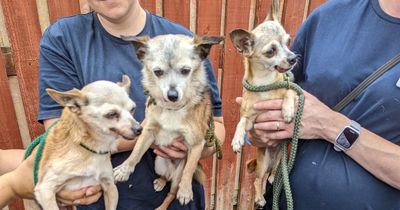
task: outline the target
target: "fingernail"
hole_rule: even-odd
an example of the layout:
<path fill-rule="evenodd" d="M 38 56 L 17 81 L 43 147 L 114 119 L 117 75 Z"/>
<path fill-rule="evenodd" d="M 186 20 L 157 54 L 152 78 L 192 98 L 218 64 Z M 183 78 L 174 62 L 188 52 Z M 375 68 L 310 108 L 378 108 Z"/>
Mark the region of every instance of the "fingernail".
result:
<path fill-rule="evenodd" d="M 86 192 L 86 196 L 90 196 L 94 194 L 93 193 L 91 190 L 89 190 Z"/>
<path fill-rule="evenodd" d="M 258 129 L 258 124 L 254 124 L 253 127 L 254 129 Z"/>
<path fill-rule="evenodd" d="M 76 200 L 72 202 L 75 204 L 80 204 L 80 200 Z"/>

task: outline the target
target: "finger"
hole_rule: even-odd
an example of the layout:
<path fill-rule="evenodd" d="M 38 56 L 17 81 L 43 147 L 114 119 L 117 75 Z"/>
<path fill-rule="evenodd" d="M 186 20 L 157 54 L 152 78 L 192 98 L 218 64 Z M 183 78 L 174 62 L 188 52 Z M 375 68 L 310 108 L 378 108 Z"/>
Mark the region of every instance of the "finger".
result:
<path fill-rule="evenodd" d="M 186 157 L 186 153 L 185 152 L 181 152 L 175 151 L 167 147 L 161 147 L 164 153 L 166 153 L 170 158 L 175 159 L 181 159 L 185 157 Z"/>
<path fill-rule="evenodd" d="M 236 100 L 236 104 L 237 102 L 240 106 L 242 104 L 243 98 L 241 97 L 236 97 L 235 102 Z"/>
<path fill-rule="evenodd" d="M 86 194 L 87 187 L 80 189 L 76 191 L 63 190 L 59 191 L 56 195 L 58 200 L 62 201 L 64 203 L 68 204 L 72 204 L 73 201 L 81 198 L 85 196 Z M 70 203 L 66 203 L 66 201 L 68 202 Z"/>
<path fill-rule="evenodd" d="M 272 131 L 276 131 L 285 130 L 288 126 L 289 125 L 282 121 L 271 121 L 269 122 L 263 122 L 254 124 L 254 129 L 259 130 Z"/>
<path fill-rule="evenodd" d="M 186 145 L 186 144 L 183 143 L 183 141 L 174 141 L 172 144 L 172 146 L 176 148 L 177 149 L 179 149 L 174 151 L 182 151 L 186 152 L 188 149 Z"/>
<path fill-rule="evenodd" d="M 87 205 L 91 204 L 95 202 L 100 198 L 102 194 L 101 192 L 98 192 L 90 196 L 87 196 L 83 198 L 76 200 L 73 202 L 75 205 Z"/>
<path fill-rule="evenodd" d="M 259 110 L 280 110 L 282 107 L 282 99 L 275 99 L 273 100 L 267 100 L 261 101 L 253 105 L 254 109 Z"/>
<path fill-rule="evenodd" d="M 266 133 L 264 137 L 271 140 L 282 140 L 287 139 L 292 137 L 292 136 L 291 132 L 289 132 L 286 130 L 282 130 L 280 131 L 274 132 L 270 132 Z"/>
<path fill-rule="evenodd" d="M 102 189 L 101 185 L 97 185 L 95 186 L 91 186 L 87 188 L 86 193 L 86 194 L 84 195 L 89 196 L 93 195 L 102 191 Z"/>
<path fill-rule="evenodd" d="M 256 123 L 268 121 L 283 121 L 282 112 L 283 111 L 277 110 L 271 110 L 264 112 L 258 115 L 255 121 Z"/>
<path fill-rule="evenodd" d="M 168 158 L 169 160 L 169 156 L 160 149 L 155 149 L 153 150 L 155 154 L 164 158 Z"/>

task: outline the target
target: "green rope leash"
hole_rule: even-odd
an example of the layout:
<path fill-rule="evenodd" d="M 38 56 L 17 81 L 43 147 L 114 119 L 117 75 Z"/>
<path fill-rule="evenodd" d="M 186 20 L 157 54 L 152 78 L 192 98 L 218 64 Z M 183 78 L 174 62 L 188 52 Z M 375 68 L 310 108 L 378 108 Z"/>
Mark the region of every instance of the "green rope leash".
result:
<path fill-rule="evenodd" d="M 243 86 L 246 90 L 254 92 L 264 92 L 277 89 L 285 88 L 294 90 L 299 96 L 298 103 L 297 112 L 294 123 L 294 128 L 292 140 L 291 139 L 292 146 L 290 155 L 289 160 L 287 159 L 288 147 L 289 141 L 285 141 L 281 146 L 282 158 L 277 170 L 274 181 L 273 186 L 273 210 L 279 210 L 279 200 L 281 191 L 283 186 L 285 192 L 287 205 L 287 210 L 293 210 L 294 207 L 291 189 L 290 187 L 289 174 L 294 164 L 295 159 L 298 145 L 298 141 L 300 128 L 300 123 L 303 111 L 304 105 L 304 95 L 302 90 L 297 84 L 293 83 L 293 74 L 289 72 L 285 74 L 285 81 L 280 81 L 269 85 L 259 86 L 254 86 L 250 85 L 247 81 L 243 81 Z"/>
<path fill-rule="evenodd" d="M 59 121 L 57 120 L 41 135 L 36 138 L 28 147 L 25 152 L 24 159 L 24 160 L 28 158 L 31 154 L 36 146 L 39 145 L 36 155 L 34 159 L 33 173 L 34 181 L 34 185 L 36 185 L 38 181 L 38 171 L 39 165 L 42 155 L 43 149 L 45 144 L 45 140 L 47 137 L 51 128 Z"/>
<path fill-rule="evenodd" d="M 215 133 L 215 125 L 213 117 L 213 115 L 211 115 L 209 121 L 210 125 L 209 128 L 206 133 L 205 138 L 206 143 L 204 144 L 208 147 L 211 147 L 215 145 L 216 151 L 216 155 L 218 159 L 222 159 L 222 149 L 220 143 L 220 142 Z"/>

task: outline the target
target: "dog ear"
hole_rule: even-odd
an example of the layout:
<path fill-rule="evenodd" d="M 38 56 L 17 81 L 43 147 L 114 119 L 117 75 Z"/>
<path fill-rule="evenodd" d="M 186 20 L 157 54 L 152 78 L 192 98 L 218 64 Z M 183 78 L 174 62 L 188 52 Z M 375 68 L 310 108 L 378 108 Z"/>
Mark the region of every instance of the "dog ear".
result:
<path fill-rule="evenodd" d="M 254 41 L 254 36 L 252 33 L 242 29 L 236 29 L 231 32 L 230 31 L 230 35 L 231 41 L 232 41 L 234 46 L 238 51 L 239 52 L 246 56 L 248 56 L 252 55 L 253 51 Z"/>
<path fill-rule="evenodd" d="M 201 59 L 205 59 L 208 55 L 212 46 L 212 45 L 219 44 L 224 40 L 224 37 L 220 36 L 201 36 L 203 37 L 196 36 L 194 39 L 194 43 L 197 48 L 197 50 L 199 53 Z"/>
<path fill-rule="evenodd" d="M 122 80 L 122 81 L 117 83 L 118 85 L 124 89 L 125 89 L 125 90 L 129 95 L 130 85 L 131 87 L 131 82 L 128 76 L 127 75 L 123 75 Z"/>
<path fill-rule="evenodd" d="M 128 41 L 132 43 L 135 49 L 137 57 L 141 60 L 143 59 L 145 54 L 146 54 L 147 45 L 146 44 L 147 42 L 150 38 L 147 36 L 139 36 L 141 37 L 133 36 L 126 36 L 120 35 L 121 39 Z"/>
<path fill-rule="evenodd" d="M 82 106 L 84 106 L 88 104 L 88 99 L 79 91 L 81 90 L 75 89 L 75 88 L 69 91 L 63 92 L 57 91 L 53 89 L 47 88 L 46 90 L 50 97 L 54 99 L 56 102 L 65 107 L 67 107 L 73 112 L 79 114 Z"/>

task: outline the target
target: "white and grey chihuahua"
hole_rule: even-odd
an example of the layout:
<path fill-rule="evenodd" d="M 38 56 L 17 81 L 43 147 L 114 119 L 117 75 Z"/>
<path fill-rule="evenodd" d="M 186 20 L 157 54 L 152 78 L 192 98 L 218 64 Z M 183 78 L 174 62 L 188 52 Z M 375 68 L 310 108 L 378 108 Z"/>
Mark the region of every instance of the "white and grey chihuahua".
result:
<path fill-rule="evenodd" d="M 271 10 L 265 21 L 250 32 L 242 29 L 235 29 L 229 34 L 235 48 L 243 55 L 244 59 L 245 72 L 243 79 L 247 81 L 250 85 L 259 86 L 271 84 L 277 81 L 284 81 L 284 73 L 292 69 L 296 62 L 297 58 L 295 54 L 288 49 L 290 37 L 286 32 L 280 23 L 278 15 L 279 7 L 278 0 L 273 0 Z M 254 109 L 253 105 L 259 101 L 271 99 L 283 99 L 282 112 L 284 121 L 287 123 L 291 122 L 295 116 L 295 101 L 297 97 L 296 92 L 286 89 L 279 89 L 266 92 L 253 92 L 243 89 L 243 99 L 240 111 L 241 116 L 231 143 L 234 152 L 240 152 L 243 145 L 246 132 L 252 129 L 256 118 L 261 112 Z M 266 202 L 263 196 L 265 189 L 265 185 L 264 178 L 266 174 L 274 173 L 281 157 L 280 146 L 261 148 L 257 148 L 257 159 L 248 163 L 247 167 L 249 171 L 256 171 L 256 178 L 254 183 L 255 191 L 255 204 L 261 207 L 264 206 Z M 277 130 L 279 130 L 279 124 L 277 124 Z"/>
<path fill-rule="evenodd" d="M 184 142 L 188 149 L 187 159 L 177 160 L 166 159 L 157 155 L 155 162 L 155 171 L 161 177 L 153 181 L 155 191 L 162 191 L 167 181 L 171 181 L 171 189 L 164 201 L 157 209 L 166 209 L 176 196 L 182 205 L 186 205 L 193 199 L 192 184 L 193 177 L 201 182 L 201 170 L 198 164 L 205 142 L 205 136 L 208 129 L 212 107 L 209 87 L 204 62 L 209 53 L 211 46 L 222 42 L 223 37 L 191 37 L 183 35 L 161 35 L 150 39 L 146 37 L 123 37 L 124 39 L 132 42 L 136 50 L 137 56 L 143 63 L 142 73 L 143 77 L 142 83 L 149 96 L 143 132 L 139 138 L 129 158 L 121 165 L 115 168 L 114 175 L 116 181 L 125 181 L 134 170 L 136 165 L 145 153 L 153 143 L 160 146 L 170 145 L 176 137 L 184 136 Z"/>

